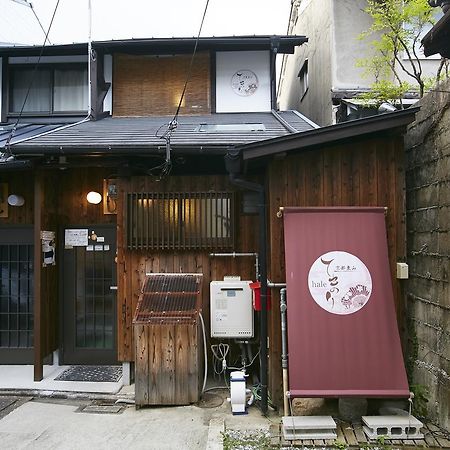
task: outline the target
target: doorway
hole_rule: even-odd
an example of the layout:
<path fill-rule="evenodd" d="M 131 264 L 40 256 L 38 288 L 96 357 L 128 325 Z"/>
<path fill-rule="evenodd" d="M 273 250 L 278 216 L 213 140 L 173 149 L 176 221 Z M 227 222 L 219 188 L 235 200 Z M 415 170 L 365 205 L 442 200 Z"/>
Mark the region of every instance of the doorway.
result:
<path fill-rule="evenodd" d="M 64 239 L 62 281 L 62 333 L 61 363 L 66 364 L 93 364 L 97 365 L 117 363 L 116 308 L 116 284 L 117 275 L 115 259 L 116 253 L 116 226 L 100 225 L 87 228 L 75 227 L 64 230 Z M 68 245 L 68 232 L 82 237 L 76 245 Z"/>
<path fill-rule="evenodd" d="M 34 299 L 33 290 L 34 270 L 33 266 L 34 260 L 33 227 L 18 227 L 12 226 L 7 228 L 0 228 L 0 360 L 2 364 L 31 364 L 33 360 L 33 329 Z"/>

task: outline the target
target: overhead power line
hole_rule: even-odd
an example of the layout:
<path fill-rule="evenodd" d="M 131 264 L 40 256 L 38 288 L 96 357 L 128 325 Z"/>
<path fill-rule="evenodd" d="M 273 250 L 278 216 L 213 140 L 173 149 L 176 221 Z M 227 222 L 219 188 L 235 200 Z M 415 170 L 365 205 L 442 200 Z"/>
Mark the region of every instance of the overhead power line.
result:
<path fill-rule="evenodd" d="M 173 118 L 169 123 L 166 131 L 160 138 L 165 140 L 166 150 L 166 154 L 165 161 L 161 165 L 151 169 L 151 172 L 160 171 L 159 178 L 160 179 L 170 174 L 171 168 L 171 136 L 178 126 L 178 117 L 192 72 L 193 65 L 202 29 L 206 15 L 209 3 L 209 0 L 206 0 L 204 11 L 195 43 L 187 74 L 182 93 L 179 101 L 178 106 Z"/>
<path fill-rule="evenodd" d="M 45 46 L 48 41 L 48 36 L 50 32 L 60 1 L 61 0 L 57 0 L 56 6 L 55 6 L 49 26 L 45 34 L 45 38 L 37 61 L 34 67 L 28 88 L 23 102 L 18 116 L 11 130 L 7 140 L 5 144 L 6 154 L 3 158 L 9 158 L 13 156 L 10 147 L 11 141 L 14 136 L 21 118 L 27 101 L 34 81 L 36 72 L 40 63 L 45 47 Z"/>

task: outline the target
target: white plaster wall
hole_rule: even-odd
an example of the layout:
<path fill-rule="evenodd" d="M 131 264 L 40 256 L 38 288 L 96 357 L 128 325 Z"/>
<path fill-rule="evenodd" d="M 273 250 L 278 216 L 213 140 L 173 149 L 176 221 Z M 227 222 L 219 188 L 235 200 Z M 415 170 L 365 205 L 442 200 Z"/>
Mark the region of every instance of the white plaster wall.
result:
<path fill-rule="evenodd" d="M 104 76 L 105 82 L 111 83 L 110 87 L 104 99 L 103 106 L 103 111 L 109 111 L 112 115 L 112 81 L 113 83 L 112 76 L 112 55 L 104 55 Z"/>
<path fill-rule="evenodd" d="M 298 35 L 306 35 L 308 42 L 296 48 L 294 55 L 285 55 L 278 92 L 278 105 L 281 110 L 296 109 L 313 121 L 320 125 L 330 124 L 332 120 L 332 107 L 331 94 L 333 62 L 331 42 L 333 26 L 332 21 L 332 0 L 302 0 L 296 2 L 292 8 L 296 9 L 289 26 L 289 34 Z M 309 87 L 307 93 L 301 98 L 298 74 L 303 64 L 308 58 L 308 71 Z"/>
<path fill-rule="evenodd" d="M 370 27 L 371 23 L 371 17 L 363 11 L 367 5 L 367 0 L 334 0 L 333 5 L 334 29 L 334 46 L 332 54 L 334 60 L 335 70 L 333 73 L 333 89 L 337 90 L 342 89 L 350 89 L 367 88 L 375 81 L 373 77 L 363 75 L 364 69 L 356 67 L 357 59 L 369 56 L 371 51 L 370 42 L 377 39 L 377 35 L 373 34 L 363 40 L 359 39 L 359 35 Z M 435 75 L 440 61 L 435 58 L 421 58 L 422 69 L 425 76 L 431 76 Z M 399 68 L 398 72 L 402 80 L 413 83 L 414 79 L 410 77 L 403 71 Z M 405 66 L 410 66 L 409 61 L 404 60 Z"/>
<path fill-rule="evenodd" d="M 270 111 L 271 107 L 270 80 L 270 51 L 245 51 L 241 52 L 216 52 L 216 112 L 247 112 Z M 251 70 L 258 76 L 259 87 L 253 95 L 247 96 L 240 96 L 235 93 L 231 86 L 231 78 L 238 70 Z"/>

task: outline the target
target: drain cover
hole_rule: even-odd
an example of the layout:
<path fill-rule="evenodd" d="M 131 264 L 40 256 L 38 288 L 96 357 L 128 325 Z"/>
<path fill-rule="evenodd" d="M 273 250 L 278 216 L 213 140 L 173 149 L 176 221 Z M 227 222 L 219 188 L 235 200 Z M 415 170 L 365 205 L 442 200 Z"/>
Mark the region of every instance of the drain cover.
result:
<path fill-rule="evenodd" d="M 16 402 L 17 398 L 18 397 L 0 397 L 0 411 L 4 410 L 6 408 Z"/>
<path fill-rule="evenodd" d="M 125 408 L 123 406 L 113 405 L 88 405 L 86 406 L 82 406 L 78 408 L 77 412 L 91 413 L 100 414 L 115 414 L 122 413 Z"/>

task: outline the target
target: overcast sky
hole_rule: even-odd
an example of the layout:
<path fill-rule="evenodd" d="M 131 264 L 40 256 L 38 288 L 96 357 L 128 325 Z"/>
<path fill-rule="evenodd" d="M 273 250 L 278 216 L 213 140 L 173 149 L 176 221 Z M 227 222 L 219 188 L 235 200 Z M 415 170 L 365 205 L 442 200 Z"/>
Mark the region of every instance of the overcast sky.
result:
<path fill-rule="evenodd" d="M 92 40 L 101 40 L 152 37 L 191 37 L 197 35 L 206 2 L 205 0 L 91 0 L 92 8 Z M 210 0 L 201 36 L 215 36 L 267 34 L 286 34 L 288 24 L 291 0 Z M 88 0 L 60 0 L 50 36 L 53 43 L 87 42 L 88 37 Z M 48 25 L 57 1 L 57 0 L 31 0 L 35 11 L 46 29 Z"/>

